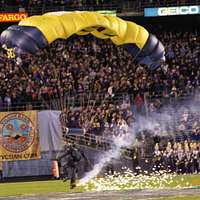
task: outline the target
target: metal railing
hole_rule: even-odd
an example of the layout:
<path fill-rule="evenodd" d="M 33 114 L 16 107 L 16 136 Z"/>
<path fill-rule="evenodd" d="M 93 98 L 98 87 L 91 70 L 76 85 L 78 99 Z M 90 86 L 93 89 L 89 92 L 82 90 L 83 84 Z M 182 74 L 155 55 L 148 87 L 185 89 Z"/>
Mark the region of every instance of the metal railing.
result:
<path fill-rule="evenodd" d="M 113 139 L 106 137 L 102 136 L 98 136 L 92 133 L 87 133 L 83 135 L 72 135 L 64 134 L 63 136 L 64 140 L 68 143 L 75 143 L 102 151 L 107 151 L 112 148 L 113 144 Z M 140 151 L 139 157 L 141 158 L 152 157 L 153 155 L 154 148 L 155 144 L 153 140 L 153 137 L 148 136 L 145 140 L 141 140 L 137 137 L 138 143 L 138 145 L 131 146 L 127 148 L 122 148 L 121 151 L 123 155 L 123 156 L 130 157 L 132 158 L 133 156 L 134 151 L 139 149 Z M 163 149 L 164 146 L 165 148 L 168 141 L 174 141 L 183 142 L 186 140 L 193 142 L 195 142 L 198 140 L 195 140 L 191 137 L 190 132 L 189 130 L 184 132 L 184 134 L 188 136 L 187 137 L 186 139 L 182 134 L 177 132 L 177 134 L 173 133 L 173 136 L 171 135 L 160 137 L 160 144 Z"/>
<path fill-rule="evenodd" d="M 14 102 L 9 105 L 5 104 L 0 104 L 0 111 L 33 110 L 61 110 L 66 107 L 86 107 L 90 105 L 91 106 L 100 106 L 100 105 L 111 103 L 116 105 L 120 105 L 125 102 L 125 103 L 129 103 L 130 105 L 134 106 L 134 94 L 122 93 L 115 93 L 115 95 L 111 97 L 111 96 L 106 93 L 92 93 L 86 92 L 84 93 L 72 93 L 74 94 L 66 93 L 64 96 L 60 97 L 49 96 L 49 98 L 41 98 L 39 99 L 41 100 L 25 102 L 27 101 L 21 102 Z M 158 100 L 163 104 L 171 105 L 175 105 L 180 102 L 193 99 L 193 101 L 200 101 L 200 96 L 197 95 L 199 90 L 198 87 L 195 91 L 195 89 L 189 92 L 183 92 L 181 95 L 177 96 L 170 96 L 167 98 L 162 97 L 162 93 L 154 95 L 145 94 L 144 97 L 144 101 L 145 113 L 149 113 L 148 105 Z"/>
<path fill-rule="evenodd" d="M 132 94 L 122 93 L 118 93 L 116 94 L 112 97 L 107 94 L 103 93 L 88 93 L 82 94 L 76 93 L 78 94 L 66 94 L 62 97 L 58 98 L 50 97 L 47 99 L 41 98 L 41 99 L 37 101 L 27 102 L 26 101 L 22 102 L 14 102 L 8 105 L 6 104 L 1 104 L 0 107 L 0 112 L 3 111 L 9 111 L 36 110 L 61 110 L 65 107 L 86 107 L 90 105 L 91 106 L 99 106 L 104 104 L 105 103 L 111 103 L 116 105 L 120 105 L 124 102 L 129 102 L 130 98 L 133 98 Z"/>
<path fill-rule="evenodd" d="M 64 137 L 64 141 L 66 141 L 68 143 L 74 143 L 85 146 L 101 151 L 107 151 L 111 149 L 113 145 L 113 140 L 102 136 L 97 136 L 94 134 L 87 134 L 83 135 L 65 135 Z M 131 148 L 121 148 L 121 152 L 124 157 L 127 157 L 132 158 L 132 153 L 135 148 L 142 148 L 139 146 L 135 146 L 134 149 L 130 147 Z"/>

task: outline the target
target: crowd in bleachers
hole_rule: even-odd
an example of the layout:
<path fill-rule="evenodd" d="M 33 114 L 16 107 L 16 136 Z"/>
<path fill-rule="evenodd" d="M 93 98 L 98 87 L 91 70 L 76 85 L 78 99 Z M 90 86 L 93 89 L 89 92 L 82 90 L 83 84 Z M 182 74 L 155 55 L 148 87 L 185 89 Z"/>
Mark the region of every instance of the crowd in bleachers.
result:
<path fill-rule="evenodd" d="M 163 109 L 159 110 L 154 109 L 150 111 L 149 112 L 149 117 L 154 117 L 154 113 L 163 113 L 163 117 L 159 118 L 161 119 L 156 118 L 157 124 L 154 129 L 152 134 L 156 135 L 154 136 L 161 135 L 168 135 L 168 139 L 170 139 L 170 134 L 177 141 L 182 141 L 186 140 L 195 141 L 199 141 L 200 139 L 200 123 L 199 106 L 194 104 L 194 99 L 193 101 L 193 105 L 190 100 L 183 103 L 185 104 L 180 103 L 175 106 L 169 106 L 163 105 Z M 165 134 L 161 134 L 161 130 L 165 132 Z"/>
<path fill-rule="evenodd" d="M 85 38 L 81 37 L 72 39 L 67 41 L 58 41 L 53 44 L 49 50 L 44 50 L 39 56 L 35 56 L 23 58 L 23 63 L 17 66 L 14 62 L 10 61 L 1 54 L 1 69 L 0 76 L 2 76 L 2 80 L 0 85 L 1 89 L 1 102 L 6 105 L 15 105 L 21 102 L 38 102 L 42 101 L 48 104 L 56 99 L 63 99 L 64 96 L 73 96 L 78 94 L 83 96 L 89 94 L 107 94 L 112 97 L 115 93 L 124 93 L 131 89 L 131 83 L 134 77 L 128 77 L 128 73 L 134 74 L 135 68 L 130 55 L 120 47 L 116 49 L 110 41 L 98 40 L 92 39 L 90 36 Z M 17 87 L 13 87 L 17 82 Z M 57 107 L 56 109 L 61 109 L 61 107 Z M 93 95 L 90 97 L 94 99 Z"/>
<path fill-rule="evenodd" d="M 0 1 L 1 9 L 0 7 L 1 10 L 10 11 L 10 8 L 14 6 L 17 8 L 33 9 L 44 8 L 38 12 L 40 12 L 44 11 L 47 8 L 59 7 L 61 10 L 63 6 L 68 9 L 73 8 L 79 9 L 82 10 L 101 8 L 107 8 L 105 9 L 112 8 L 117 8 L 120 10 L 125 10 L 126 6 L 128 9 L 133 8 L 131 9 L 142 10 L 146 7 L 150 7 L 173 6 L 182 6 L 191 5 L 191 1 L 189 0 L 162 0 L 164 1 L 156 0 L 141 0 L 143 1 L 137 0 L 132 1 L 130 0 L 123 0 L 125 1 L 119 0 L 14 0 L 10 1 L 2 0 Z M 200 2 L 199 0 L 192 1 L 192 5 L 198 5 Z"/>
<path fill-rule="evenodd" d="M 63 100 L 65 96 L 73 96 L 78 94 L 84 96 L 88 94 L 97 94 L 109 95 L 113 98 L 120 97 L 122 93 L 130 94 L 130 102 L 135 104 L 137 110 L 141 110 L 144 103 L 144 94 L 150 97 L 160 97 L 167 99 L 174 97 L 183 96 L 192 93 L 199 88 L 200 82 L 199 56 L 200 52 L 199 44 L 198 31 L 192 32 L 163 32 L 161 39 L 166 48 L 166 54 L 167 60 L 166 64 L 156 71 L 150 72 L 143 66 L 136 65 L 133 58 L 124 48 L 115 46 L 108 40 L 100 40 L 96 39 L 91 36 L 79 37 L 75 37 L 67 41 L 61 40 L 54 42 L 49 49 L 44 50 L 39 56 L 26 56 L 23 60 L 22 64 L 18 65 L 12 61 L 8 60 L 1 50 L 0 58 L 1 60 L 0 74 L 1 80 L 0 84 L 1 92 L 0 107 L 13 106 L 26 102 L 44 103 L 48 105 L 54 100 L 59 99 Z M 91 95 L 94 100 L 94 95 Z"/>
<path fill-rule="evenodd" d="M 59 110 L 64 108 L 65 118 L 65 126 L 69 128 L 75 128 L 86 129 L 89 136 L 89 143 L 92 141 L 91 135 L 97 135 L 94 140 L 101 145 L 101 137 L 125 133 L 130 121 L 134 121 L 134 112 L 143 112 L 145 106 L 150 113 L 162 107 L 162 103 L 160 99 L 176 99 L 181 96 L 192 95 L 199 89 L 200 83 L 200 70 L 199 65 L 200 49 L 199 30 L 185 32 L 179 31 L 168 31 L 156 32 L 166 48 L 166 64 L 162 65 L 157 71 L 150 72 L 145 66 L 137 65 L 131 55 L 123 47 L 117 47 L 108 40 L 100 40 L 90 36 L 75 36 L 66 41 L 64 40 L 57 40 L 48 48 L 34 56 L 27 55 L 22 58 L 22 62 L 18 65 L 10 59 L 8 59 L 5 52 L 1 49 L 0 56 L 0 110 L 12 110 L 12 106 L 31 105 L 44 106 L 48 109 L 54 108 Z M 177 131 L 182 135 L 189 130 L 191 135 L 198 140 L 200 134 L 199 115 L 191 121 L 189 116 L 186 121 L 177 121 Z M 116 104 L 115 100 L 123 94 L 127 94 L 128 99 L 124 108 L 120 104 Z M 77 109 L 71 108 L 66 102 L 76 98 L 78 93 L 80 100 Z M 157 99 L 152 103 L 145 105 L 145 98 L 153 98 Z"/>
<path fill-rule="evenodd" d="M 83 6 L 95 6 L 93 7 L 100 6 L 108 6 L 112 4 L 116 5 L 116 0 L 77 0 L 17 0 L 11 1 L 1 0 L 0 3 L 0 5 L 2 5 L 5 7 L 1 8 L 6 10 L 6 6 L 9 7 L 13 6 L 17 7 L 30 8 L 35 8 L 44 6 L 45 7 L 60 6 L 75 7 L 80 8 Z"/>
<path fill-rule="evenodd" d="M 190 173 L 199 173 L 200 171 L 200 142 L 191 142 L 185 141 L 181 143 L 174 143 L 168 142 L 168 144 L 163 147 L 157 143 L 155 147 L 153 158 L 154 163 L 153 170 L 158 171 L 163 170 L 163 169 L 168 171 L 169 172 L 175 172 L 179 174 Z"/>
<path fill-rule="evenodd" d="M 177 115 L 174 121 L 175 128 L 175 132 L 179 134 L 176 135 L 176 141 L 184 141 L 185 139 L 189 139 L 192 141 L 200 141 L 200 116 L 198 108 L 197 109 L 195 113 L 191 111 L 183 112 L 182 115 L 181 113 L 179 118 Z"/>
<path fill-rule="evenodd" d="M 128 126 L 133 122 L 134 118 L 133 113 L 130 108 L 129 104 L 123 104 L 121 105 L 109 104 L 104 103 L 97 107 L 90 105 L 85 108 L 68 109 L 64 110 L 60 116 L 60 120 L 64 131 L 66 131 L 65 128 L 66 126 L 68 131 L 66 137 L 70 131 L 75 132 L 80 131 L 84 130 L 85 137 L 87 141 L 87 143 L 91 145 L 95 143 L 102 148 L 104 141 L 112 141 L 114 137 L 118 136 L 122 136 L 128 132 Z"/>
<path fill-rule="evenodd" d="M 0 106 L 1 110 L 9 110 L 13 106 L 30 105 L 47 106 L 46 108 L 54 102 L 54 109 L 62 109 L 66 106 L 67 97 L 70 97 L 70 101 L 78 95 L 80 100 L 78 106 L 82 107 L 84 113 L 88 112 L 88 107 L 93 107 L 95 113 L 101 110 L 103 112 L 109 112 L 109 115 L 118 115 L 112 110 L 102 110 L 101 102 L 109 100 L 110 104 L 116 107 L 114 104 L 115 100 L 123 94 L 127 94 L 129 98 L 128 101 L 131 105 L 134 105 L 134 109 L 130 108 L 131 112 L 135 111 L 142 112 L 144 108 L 144 97 L 155 97 L 156 101 L 148 105 L 148 111 L 152 112 L 160 108 L 162 104 L 159 99 L 169 99 L 192 94 L 199 88 L 200 82 L 199 56 L 200 50 L 199 46 L 198 30 L 188 32 L 162 32 L 161 39 L 166 48 L 167 63 L 156 71 L 150 72 L 143 66 L 137 65 L 132 57 L 124 48 L 115 46 L 108 40 L 100 40 L 90 36 L 80 37 L 76 36 L 67 41 L 63 40 L 59 40 L 53 43 L 50 47 L 41 52 L 36 56 L 26 56 L 22 59 L 22 63 L 18 65 L 14 62 L 6 57 L 5 52 L 1 51 L 0 78 Z M 101 115 L 94 116 L 95 126 L 102 128 L 106 121 L 102 122 Z M 79 126 L 82 117 L 86 121 L 90 121 L 92 115 L 86 117 L 80 116 L 80 110 L 79 114 L 75 113 L 78 120 L 75 124 Z M 180 122 L 179 127 L 183 133 L 184 129 L 193 130 Z M 199 129 L 194 129 L 192 133 L 199 136 Z M 97 104 L 101 107 L 96 108 Z M 117 112 L 120 112 L 118 108 Z"/>

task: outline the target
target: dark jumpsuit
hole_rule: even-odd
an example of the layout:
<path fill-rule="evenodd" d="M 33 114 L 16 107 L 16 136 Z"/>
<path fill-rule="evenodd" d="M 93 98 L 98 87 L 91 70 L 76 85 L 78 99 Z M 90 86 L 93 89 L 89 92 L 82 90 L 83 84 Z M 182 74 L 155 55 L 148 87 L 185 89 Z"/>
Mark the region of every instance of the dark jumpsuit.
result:
<path fill-rule="evenodd" d="M 64 166 L 65 169 L 63 170 L 67 172 L 67 176 L 70 180 L 70 187 L 72 190 L 75 186 L 76 188 L 76 182 L 78 170 L 78 165 L 81 159 L 82 158 L 83 158 L 85 163 L 88 163 L 88 160 L 84 153 L 78 148 L 74 146 L 71 146 L 65 150 L 66 152 L 57 159 L 60 160 L 63 158 L 67 159 L 66 160 L 66 164 Z M 81 157 L 80 158 L 76 158 L 73 154 L 73 152 L 74 150 L 78 152 L 78 153 Z"/>

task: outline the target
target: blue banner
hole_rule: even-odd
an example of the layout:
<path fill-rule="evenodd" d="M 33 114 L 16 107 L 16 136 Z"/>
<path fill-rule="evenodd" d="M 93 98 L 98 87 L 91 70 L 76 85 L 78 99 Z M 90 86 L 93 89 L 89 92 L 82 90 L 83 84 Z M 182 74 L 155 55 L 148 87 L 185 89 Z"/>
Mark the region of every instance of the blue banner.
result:
<path fill-rule="evenodd" d="M 144 16 L 146 17 L 150 17 L 165 16 L 182 15 L 189 15 L 200 14 L 200 5 L 194 5 L 190 6 L 183 6 L 171 7 L 167 7 L 151 8 L 144 8 Z"/>

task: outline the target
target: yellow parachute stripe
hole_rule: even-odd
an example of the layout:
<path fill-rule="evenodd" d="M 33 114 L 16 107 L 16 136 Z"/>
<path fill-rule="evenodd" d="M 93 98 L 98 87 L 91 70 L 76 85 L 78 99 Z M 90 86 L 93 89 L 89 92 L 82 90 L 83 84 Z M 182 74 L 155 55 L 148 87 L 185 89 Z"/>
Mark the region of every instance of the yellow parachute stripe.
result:
<path fill-rule="evenodd" d="M 86 35 L 90 33 L 96 37 L 103 39 L 109 38 L 117 45 L 127 44 L 132 43 L 137 45 L 141 50 L 148 39 L 149 34 L 146 29 L 132 22 L 126 21 L 114 16 L 105 16 L 96 12 L 77 11 L 75 12 L 57 12 L 49 13 L 39 16 L 33 16 L 23 20 L 18 25 L 30 26 L 34 26 L 38 28 L 44 35 L 48 41 L 50 43 L 59 38 L 67 39 L 74 34 L 82 35 Z"/>

